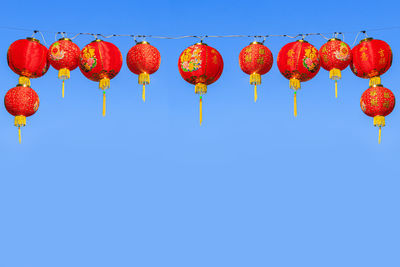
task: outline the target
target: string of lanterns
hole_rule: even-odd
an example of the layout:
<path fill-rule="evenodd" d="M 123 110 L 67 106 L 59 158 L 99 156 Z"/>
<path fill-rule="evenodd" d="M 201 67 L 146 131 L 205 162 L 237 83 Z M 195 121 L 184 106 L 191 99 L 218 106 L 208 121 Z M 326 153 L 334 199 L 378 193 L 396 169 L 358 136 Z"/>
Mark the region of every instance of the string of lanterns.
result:
<path fill-rule="evenodd" d="M 329 72 L 329 78 L 335 81 L 335 97 L 338 97 L 337 81 L 341 78 L 341 72 L 349 66 L 352 71 L 357 77 L 369 79 L 369 87 L 361 96 L 360 105 L 363 112 L 367 115 L 374 118 L 374 126 L 379 127 L 379 144 L 381 140 L 381 128 L 385 126 L 385 117 L 393 111 L 395 104 L 395 98 L 393 93 L 382 85 L 380 77 L 391 67 L 393 55 L 390 47 L 386 42 L 367 37 L 351 49 L 349 45 L 337 37 L 337 32 L 334 38 L 328 39 L 321 33 L 316 34 L 301 34 L 296 36 L 276 35 L 292 38 L 303 37 L 283 46 L 277 55 L 277 66 L 282 75 L 289 80 L 289 86 L 294 92 L 294 116 L 297 117 L 297 93 L 301 88 L 301 84 L 315 77 L 318 73 L 321 67 Z M 104 36 L 100 34 L 92 34 L 96 39 L 88 44 L 81 50 L 72 40 L 78 36 L 85 33 L 80 33 L 71 38 L 65 37 L 65 33 L 56 33 L 64 35 L 48 48 L 33 36 L 13 42 L 8 49 L 7 56 L 8 65 L 12 71 L 19 75 L 18 84 L 6 93 L 4 101 L 7 111 L 16 118 L 14 124 L 18 128 L 19 140 L 21 144 L 21 127 L 26 126 L 26 118 L 35 114 L 39 107 L 39 98 L 37 94 L 31 87 L 31 79 L 42 77 L 48 70 L 50 65 L 58 71 L 58 78 L 62 80 L 62 98 L 65 94 L 65 80 L 70 79 L 70 72 L 79 67 L 82 74 L 88 79 L 99 83 L 99 87 L 103 93 L 103 117 L 106 113 L 106 90 L 110 88 L 110 81 L 120 72 L 123 62 L 122 54 L 118 48 L 113 44 L 98 38 L 100 36 L 107 38 L 126 35 L 118 35 Z M 195 85 L 195 93 L 199 95 L 199 121 L 202 125 L 202 96 L 207 93 L 207 86 L 217 81 L 222 74 L 224 65 L 222 55 L 214 48 L 202 42 L 206 35 L 197 43 L 186 48 L 181 54 L 178 60 L 178 68 L 183 79 L 189 83 Z M 273 56 L 271 51 L 264 43 L 267 36 L 253 36 L 256 38 L 265 38 L 262 42 L 254 41 L 242 49 L 239 55 L 239 64 L 243 72 L 250 75 L 250 84 L 254 86 L 254 102 L 257 102 L 257 85 L 261 85 L 261 76 L 266 74 L 271 70 L 273 63 Z M 161 58 L 159 51 L 145 40 L 137 42 L 135 37 L 147 37 L 128 35 L 135 38 L 136 43 L 129 51 L 126 58 L 127 65 L 130 71 L 138 76 L 138 83 L 143 86 L 142 98 L 145 102 L 145 85 L 150 84 L 150 75 L 154 73 L 159 69 Z M 309 35 L 319 35 L 329 40 L 319 50 L 303 39 Z M 160 37 L 155 38 L 175 39 L 195 37 L 199 36 L 184 36 L 176 38 Z M 214 36 L 212 37 L 247 37 L 242 35 Z"/>

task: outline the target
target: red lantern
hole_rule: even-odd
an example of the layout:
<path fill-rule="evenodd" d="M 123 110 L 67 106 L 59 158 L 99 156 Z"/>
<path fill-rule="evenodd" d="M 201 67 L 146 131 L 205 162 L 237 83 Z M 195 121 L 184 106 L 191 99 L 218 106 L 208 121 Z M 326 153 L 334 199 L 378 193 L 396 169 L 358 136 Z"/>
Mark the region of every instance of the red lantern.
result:
<path fill-rule="evenodd" d="M 131 72 L 135 73 L 135 74 L 139 75 L 138 79 L 138 83 L 143 85 L 142 98 L 145 102 L 145 85 L 150 83 L 150 74 L 152 74 L 158 70 L 161 62 L 161 57 L 159 52 L 156 48 L 145 41 L 138 43 L 130 49 L 127 55 L 127 65 Z"/>
<path fill-rule="evenodd" d="M 18 127 L 19 137 L 19 141 L 21 144 L 21 132 L 20 127 L 26 125 L 26 118 L 36 113 L 38 109 L 39 105 L 39 98 L 36 92 L 28 86 L 20 84 L 15 87 L 9 90 L 5 95 L 4 102 L 6 109 L 11 115 L 15 116 L 15 120 L 14 125 Z"/>
<path fill-rule="evenodd" d="M 20 76 L 19 80 L 19 84 L 27 85 L 30 86 L 30 78 L 37 78 L 43 76 L 47 72 L 50 65 L 47 58 L 47 49 L 44 45 L 40 44 L 40 41 L 34 38 L 27 38 L 18 40 L 12 43 L 9 48 L 7 54 L 7 58 L 8 64 L 12 71 Z"/>
<path fill-rule="evenodd" d="M 359 44 L 352 49 L 352 60 L 350 65 L 351 69 L 356 76 L 363 78 L 370 79 L 370 86 L 381 84 L 380 76 L 383 74 L 391 67 L 393 55 L 390 47 L 387 43 L 381 40 L 377 40 L 372 38 L 367 38 L 362 40 L 361 40 Z"/>
<path fill-rule="evenodd" d="M 200 95 L 200 126 L 202 123 L 202 95 L 207 93 L 207 86 L 213 83 L 218 80 L 222 73 L 223 69 L 223 61 L 222 57 L 219 52 L 215 49 L 203 43 L 198 43 L 185 49 L 180 56 L 178 62 L 178 66 L 181 76 L 188 82 L 195 85 L 195 93 Z"/>
<path fill-rule="evenodd" d="M 380 85 L 374 85 L 368 89 L 363 93 L 361 97 L 360 104 L 362 111 L 367 115 L 374 118 L 374 126 L 379 126 L 379 143 L 381 143 L 381 127 L 385 127 L 385 116 L 389 115 L 393 111 L 395 104 L 395 97 L 393 93 L 388 89 Z"/>
<path fill-rule="evenodd" d="M 322 67 L 326 70 L 330 72 L 330 79 L 335 80 L 335 96 L 337 99 L 337 80 L 341 79 L 341 71 L 348 67 L 350 63 L 351 59 L 351 50 L 349 45 L 337 38 L 332 38 L 320 48 L 319 52 L 320 56 L 320 62 Z"/>
<path fill-rule="evenodd" d="M 280 71 L 283 76 L 290 80 L 289 87 L 294 90 L 294 116 L 297 116 L 297 101 L 296 96 L 297 90 L 301 88 L 300 82 L 304 82 L 309 80 L 316 76 L 320 68 L 320 63 L 318 51 L 314 46 L 303 40 L 298 40 L 298 41 L 289 43 L 284 46 L 280 51 L 278 55 L 277 61 L 278 67 Z"/>
<path fill-rule="evenodd" d="M 70 72 L 78 67 L 79 63 L 80 50 L 78 46 L 69 39 L 67 38 L 62 38 L 57 41 L 51 45 L 48 51 L 48 58 L 50 63 L 55 69 L 59 71 L 58 75 L 59 79 L 62 79 L 62 96 L 64 99 L 64 81 L 70 78 Z"/>
<path fill-rule="evenodd" d="M 255 86 L 254 89 L 254 103 L 257 99 L 257 85 L 261 84 L 261 76 L 269 72 L 272 67 L 273 61 L 273 56 L 270 50 L 265 46 L 261 43 L 257 42 L 252 42 L 251 44 L 242 49 L 239 55 L 239 63 L 241 68 L 243 72 L 250 75 L 250 84 Z"/>
<path fill-rule="evenodd" d="M 105 90 L 110 88 L 110 79 L 114 78 L 119 72 L 122 66 L 122 55 L 120 51 L 114 44 L 97 39 L 90 43 L 83 48 L 80 55 L 80 63 L 79 67 L 84 76 L 92 81 L 99 82 L 99 88 L 103 90 L 103 116 L 105 116 L 106 108 L 106 99 Z"/>

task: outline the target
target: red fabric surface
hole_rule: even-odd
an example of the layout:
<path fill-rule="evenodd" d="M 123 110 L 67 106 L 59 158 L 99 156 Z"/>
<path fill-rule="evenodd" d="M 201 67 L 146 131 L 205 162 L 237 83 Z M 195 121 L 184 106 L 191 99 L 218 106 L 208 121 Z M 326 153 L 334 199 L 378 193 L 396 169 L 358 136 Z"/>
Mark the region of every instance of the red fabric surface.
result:
<path fill-rule="evenodd" d="M 39 98 L 37 94 L 34 90 L 29 87 L 18 86 L 9 90 L 5 95 L 4 102 L 6 109 L 11 115 L 16 116 L 22 115 L 28 117 L 32 115 L 36 112 L 39 107 Z"/>
<path fill-rule="evenodd" d="M 307 42 L 303 41 L 297 41 L 286 44 L 280 51 L 278 55 L 277 61 L 278 67 L 282 75 L 288 79 L 296 78 L 302 82 L 308 81 L 309 80 L 316 76 L 320 68 L 320 63 L 318 51 L 315 47 Z"/>
<path fill-rule="evenodd" d="M 152 74 L 158 70 L 161 62 L 161 57 L 159 51 L 153 46 L 147 43 L 139 43 L 132 47 L 129 51 L 127 55 L 127 60 L 126 58 L 127 65 L 130 71 L 138 75 L 145 72 L 149 74 Z"/>
<path fill-rule="evenodd" d="M 393 110 L 395 106 L 395 97 L 391 90 L 381 86 L 374 86 L 376 87 L 371 87 L 364 92 L 361 97 L 360 104 L 361 108 L 365 114 L 371 117 L 380 116 L 386 116 L 390 114 Z"/>
<path fill-rule="evenodd" d="M 381 40 L 371 39 L 373 40 L 367 40 L 360 43 L 352 49 L 352 60 L 350 65 L 351 69 L 356 76 L 363 78 L 370 78 L 384 74 L 391 66 L 393 57 L 391 49 L 389 45 L 385 42 Z"/>
<path fill-rule="evenodd" d="M 273 63 L 273 56 L 270 50 L 265 45 L 258 43 L 252 43 L 241 50 L 239 57 L 239 63 L 241 68 L 243 72 L 250 75 L 254 73 L 258 74 L 263 75 L 270 71 L 272 67 Z"/>
<path fill-rule="evenodd" d="M 119 49 L 113 44 L 102 40 L 98 40 L 90 43 L 83 48 L 80 55 L 80 62 L 79 66 L 82 73 L 85 77 L 93 81 L 99 81 L 104 78 L 112 79 L 118 74 L 122 66 L 122 55 Z"/>
<path fill-rule="evenodd" d="M 47 72 L 50 65 L 47 58 L 47 48 L 43 45 L 36 41 L 25 39 L 21 39 L 16 41 L 11 44 L 8 50 L 7 57 L 8 65 L 16 74 L 30 78 L 37 78 L 43 76 Z"/>
<path fill-rule="evenodd" d="M 325 70 L 329 71 L 335 68 L 341 70 L 343 70 L 348 67 L 351 61 L 351 50 L 350 46 L 346 43 L 340 40 L 336 39 L 331 39 L 321 47 L 319 51 L 320 57 L 320 61 L 321 65 Z"/>
<path fill-rule="evenodd" d="M 77 68 L 79 64 L 80 48 L 76 44 L 69 40 L 64 40 L 60 39 L 51 45 L 48 51 L 48 58 L 51 65 L 54 69 L 59 70 L 65 68 L 71 71 Z"/>
<path fill-rule="evenodd" d="M 207 85 L 211 84 L 218 80 L 222 73 L 224 64 L 222 57 L 219 52 L 215 49 L 205 44 L 195 44 L 185 49 L 181 54 L 178 61 L 178 66 L 181 76 L 188 82 L 192 84 L 203 83 Z"/>

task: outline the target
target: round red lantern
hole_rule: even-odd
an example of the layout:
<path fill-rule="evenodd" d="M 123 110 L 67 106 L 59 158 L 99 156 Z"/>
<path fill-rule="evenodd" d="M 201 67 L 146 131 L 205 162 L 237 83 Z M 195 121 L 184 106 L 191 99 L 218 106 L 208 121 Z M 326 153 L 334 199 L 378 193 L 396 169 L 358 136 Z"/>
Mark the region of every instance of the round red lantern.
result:
<path fill-rule="evenodd" d="M 37 78 L 43 76 L 47 72 L 50 65 L 47 58 L 47 49 L 44 45 L 40 44 L 40 41 L 34 38 L 27 38 L 18 40 L 12 43 L 9 48 L 7 54 L 7 58 L 8 64 L 12 71 L 20 76 L 19 80 L 19 84 L 27 85 L 30 86 L 30 78 Z"/>
<path fill-rule="evenodd" d="M 389 45 L 385 42 L 381 40 L 377 40 L 372 38 L 367 38 L 362 40 L 361 40 L 359 44 L 352 49 L 352 60 L 350 66 L 351 69 L 356 76 L 363 78 L 370 79 L 369 85 L 371 86 L 381 84 L 380 76 L 386 72 L 391 66 L 393 57 L 391 49 Z"/>
<path fill-rule="evenodd" d="M 20 127 L 26 125 L 26 117 L 32 116 L 38 110 L 39 104 L 39 98 L 36 92 L 28 86 L 19 84 L 15 87 L 9 90 L 5 95 L 4 102 L 6 109 L 11 115 L 15 116 L 15 120 L 14 125 L 18 127 L 19 137 L 19 141 L 21 144 L 21 132 Z"/>
<path fill-rule="evenodd" d="M 261 84 L 261 76 L 269 72 L 272 67 L 273 61 L 273 56 L 270 50 L 266 46 L 259 42 L 252 42 L 251 44 L 242 49 L 239 55 L 239 63 L 242 71 L 251 76 L 250 77 L 250 84 L 255 86 L 254 89 L 254 102 L 256 102 L 258 97 L 257 96 L 257 85 Z"/>
<path fill-rule="evenodd" d="M 320 61 L 321 65 L 325 70 L 329 71 L 330 79 L 335 80 L 335 96 L 337 99 L 337 80 L 341 79 L 341 71 L 348 67 L 350 63 L 351 59 L 351 49 L 349 45 L 341 40 L 337 38 L 332 38 L 320 48 L 319 52 L 320 56 Z"/>
<path fill-rule="evenodd" d="M 122 55 L 119 49 L 112 43 L 97 39 L 90 43 L 83 48 L 80 55 L 79 66 L 81 71 L 85 77 L 91 80 L 99 83 L 99 88 L 103 90 L 103 116 L 105 116 L 106 108 L 106 97 L 105 90 L 110 88 L 110 79 L 114 78 L 119 72 L 122 66 Z"/>
<path fill-rule="evenodd" d="M 80 50 L 79 47 L 68 38 L 62 38 L 57 41 L 51 45 L 48 51 L 48 57 L 49 61 L 53 68 L 59 71 L 58 75 L 59 79 L 62 79 L 62 96 L 64 99 L 64 81 L 70 78 L 70 72 L 78 67 L 79 63 Z"/>
<path fill-rule="evenodd" d="M 395 97 L 393 93 L 388 89 L 380 85 L 374 85 L 368 89 L 363 93 L 361 97 L 360 104 L 362 111 L 367 115 L 374 118 L 374 126 L 379 126 L 379 144 L 381 141 L 381 127 L 385 127 L 385 116 L 389 115 L 393 110 L 395 106 Z"/>
<path fill-rule="evenodd" d="M 178 62 L 178 66 L 181 76 L 188 82 L 195 85 L 195 93 L 200 95 L 200 105 L 199 107 L 200 111 L 199 115 L 200 119 L 200 126 L 202 123 L 202 95 L 207 93 L 207 86 L 218 80 L 222 73 L 224 64 L 222 57 L 217 50 L 201 42 L 191 46 L 185 49 L 180 56 Z"/>
<path fill-rule="evenodd" d="M 145 41 L 138 43 L 130 49 L 127 55 L 127 65 L 130 71 L 138 75 L 138 83 L 143 85 L 142 98 L 145 102 L 145 85 L 150 83 L 150 75 L 156 72 L 159 68 L 161 61 L 161 57 L 159 52 L 156 48 Z"/>
<path fill-rule="evenodd" d="M 318 51 L 314 46 L 303 40 L 298 40 L 298 41 L 289 43 L 284 46 L 280 51 L 278 55 L 277 61 L 278 67 L 282 75 L 290 80 L 289 87 L 294 90 L 294 116 L 297 116 L 297 100 L 296 96 L 297 92 L 301 87 L 300 82 L 304 82 L 309 80 L 316 76 L 320 68 L 320 63 Z"/>

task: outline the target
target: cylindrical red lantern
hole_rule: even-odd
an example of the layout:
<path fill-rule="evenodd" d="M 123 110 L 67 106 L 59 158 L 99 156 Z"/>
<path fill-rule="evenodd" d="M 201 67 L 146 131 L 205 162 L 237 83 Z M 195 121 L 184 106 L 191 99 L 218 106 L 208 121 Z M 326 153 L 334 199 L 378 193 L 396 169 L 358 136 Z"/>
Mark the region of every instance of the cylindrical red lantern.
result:
<path fill-rule="evenodd" d="M 316 76 L 320 68 L 320 63 L 318 51 L 314 46 L 303 40 L 298 40 L 298 41 L 289 43 L 284 46 L 280 51 L 278 55 L 277 61 L 278 67 L 282 75 L 290 80 L 289 87 L 294 90 L 294 116 L 297 116 L 297 99 L 296 95 L 301 86 L 300 82 L 304 82 L 309 80 Z"/>
<path fill-rule="evenodd" d="M 51 45 L 48 51 L 48 57 L 49 61 L 53 68 L 59 71 L 58 75 L 59 79 L 62 79 L 62 96 L 64 99 L 64 81 L 70 78 L 70 72 L 78 67 L 79 63 L 80 50 L 79 47 L 68 38 L 62 38 L 57 41 Z"/>
<path fill-rule="evenodd" d="M 138 43 L 130 49 L 127 55 L 127 65 L 130 71 L 138 75 L 138 83 L 143 85 L 142 98 L 145 102 L 145 85 L 150 83 L 150 74 L 152 74 L 158 70 L 161 62 L 161 57 L 159 52 L 156 48 L 145 41 Z"/>
<path fill-rule="evenodd" d="M 337 99 L 337 80 L 341 79 L 341 71 L 348 67 L 350 63 L 351 59 L 351 49 L 349 45 L 341 40 L 337 38 L 332 38 L 320 48 L 319 52 L 320 56 L 320 62 L 322 67 L 326 70 L 330 72 L 330 79 L 335 80 L 335 96 Z"/>
<path fill-rule="evenodd" d="M 34 38 L 30 38 L 22 39 L 18 40 L 12 43 L 9 48 L 7 54 L 7 58 L 8 64 L 12 71 L 19 75 L 19 84 L 27 85 L 30 86 L 30 78 L 37 78 L 43 76 L 47 72 L 50 65 L 49 64 L 47 56 L 47 49 L 44 45 L 40 44 L 40 41 Z"/>
<path fill-rule="evenodd" d="M 254 103 L 257 99 L 257 85 L 261 84 L 261 76 L 269 72 L 272 67 L 273 61 L 273 56 L 270 50 L 266 46 L 259 42 L 252 42 L 251 44 L 242 49 L 239 55 L 239 63 L 242 71 L 251 76 L 250 77 L 250 84 L 255 86 L 254 89 Z"/>
<path fill-rule="evenodd" d="M 14 125 L 18 127 L 19 137 L 19 141 L 21 144 L 21 126 L 26 126 L 26 118 L 35 114 L 39 107 L 39 98 L 36 92 L 28 86 L 19 84 L 15 87 L 9 90 L 5 95 L 4 102 L 6 109 L 11 115 L 15 116 L 15 120 Z"/>
<path fill-rule="evenodd" d="M 351 69 L 356 76 L 363 78 L 370 79 L 369 85 L 371 86 L 381 84 L 380 76 L 386 72 L 391 66 L 393 57 L 391 49 L 389 45 L 384 41 L 371 38 L 367 38 L 362 40 L 361 40 L 359 44 L 352 49 L 352 60 L 350 66 Z"/>
<path fill-rule="evenodd" d="M 80 63 L 79 67 L 84 76 L 92 81 L 99 82 L 99 88 L 103 90 L 103 116 L 105 116 L 106 108 L 106 97 L 105 90 L 110 88 L 110 79 L 114 78 L 119 72 L 122 66 L 122 55 L 119 49 L 112 43 L 97 39 L 90 43 L 83 48 L 80 55 Z"/>
<path fill-rule="evenodd" d="M 379 126 L 379 144 L 381 141 L 381 127 L 385 127 L 385 116 L 389 115 L 393 110 L 395 106 L 395 98 L 394 94 L 390 90 L 386 88 L 381 85 L 374 85 L 368 89 L 363 93 L 361 97 L 360 104 L 362 111 L 367 115 L 374 118 L 374 126 Z"/>
<path fill-rule="evenodd" d="M 191 46 L 185 49 L 180 56 L 178 62 L 178 66 L 181 76 L 188 82 L 195 85 L 195 93 L 200 95 L 200 107 L 199 105 L 200 113 L 199 112 L 200 119 L 200 126 L 202 123 L 202 95 L 207 93 L 207 86 L 218 80 L 222 73 L 224 64 L 222 57 L 217 50 L 201 42 Z"/>

